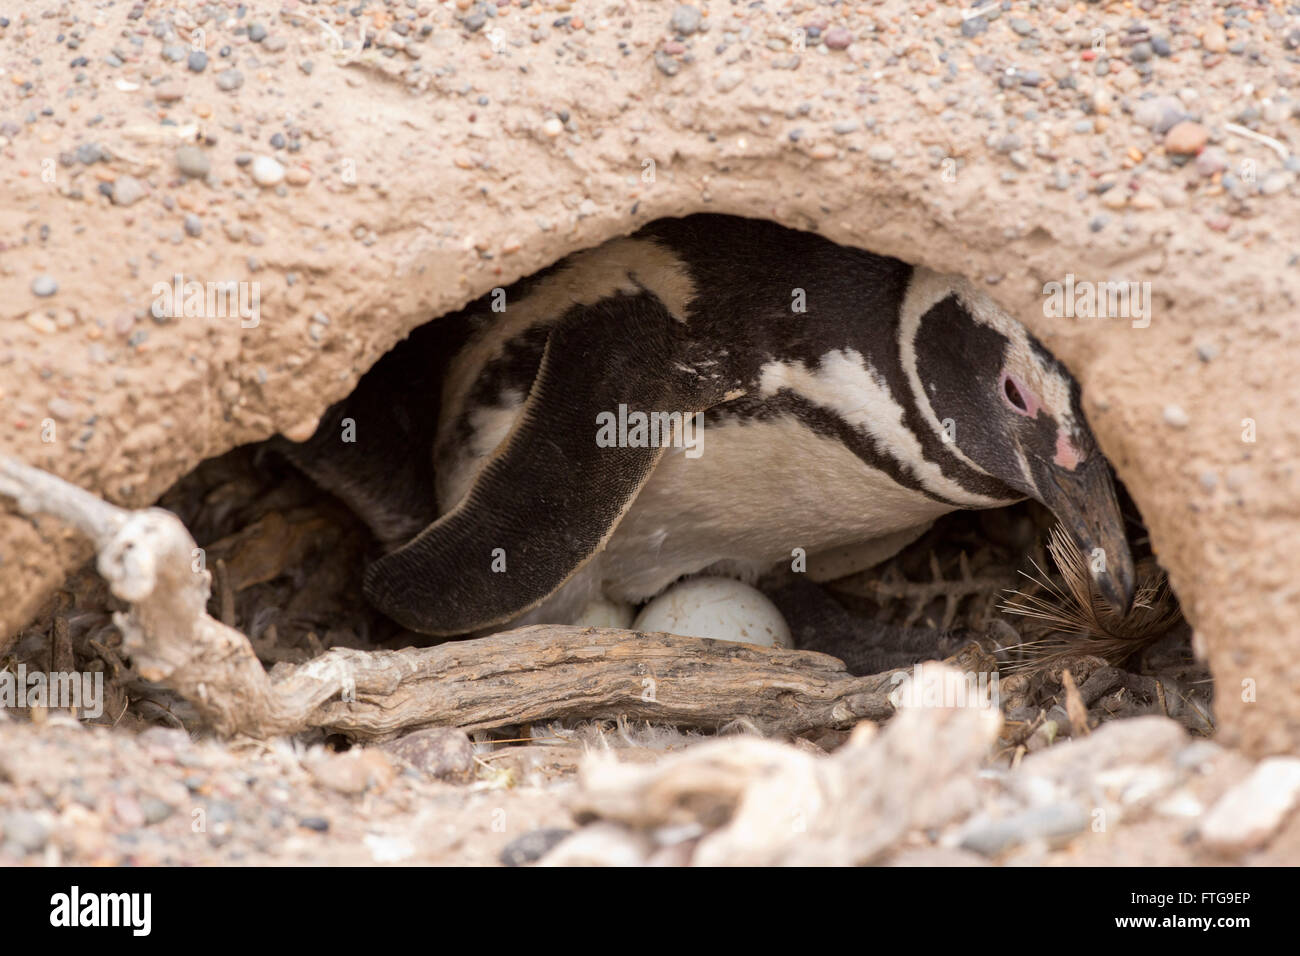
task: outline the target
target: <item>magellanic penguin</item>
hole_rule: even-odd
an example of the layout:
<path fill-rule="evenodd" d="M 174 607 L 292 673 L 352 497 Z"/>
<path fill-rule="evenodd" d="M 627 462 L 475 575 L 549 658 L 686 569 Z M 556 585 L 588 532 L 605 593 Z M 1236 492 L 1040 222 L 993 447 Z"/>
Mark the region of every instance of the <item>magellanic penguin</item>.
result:
<path fill-rule="evenodd" d="M 291 456 L 353 505 L 391 549 L 367 568 L 364 590 L 375 606 L 406 627 L 431 635 L 461 635 L 518 623 L 572 621 L 591 598 L 643 602 L 681 577 L 708 569 L 751 579 L 796 554 L 835 556 L 865 545 L 880 560 L 948 511 L 1000 507 L 1030 497 L 1049 507 L 1093 561 L 1100 592 L 1114 604 L 1126 608 L 1133 590 L 1133 566 L 1109 469 L 1081 412 L 1078 384 L 1037 340 L 969 282 L 766 222 L 716 214 L 655 222 L 633 235 L 584 251 L 431 327 L 463 330 L 463 339 L 450 356 L 429 345 L 385 358 L 319 428 L 311 456 L 299 445 Z M 344 413 L 356 418 L 356 446 L 340 449 L 335 428 Z"/>

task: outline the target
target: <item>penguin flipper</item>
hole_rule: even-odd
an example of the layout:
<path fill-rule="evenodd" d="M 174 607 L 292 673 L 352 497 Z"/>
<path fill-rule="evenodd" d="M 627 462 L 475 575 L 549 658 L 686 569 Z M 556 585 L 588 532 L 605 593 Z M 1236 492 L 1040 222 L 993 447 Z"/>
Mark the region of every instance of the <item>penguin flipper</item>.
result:
<path fill-rule="evenodd" d="M 379 609 L 409 629 L 433 635 L 457 635 L 508 621 L 547 599 L 602 548 L 665 452 L 662 440 L 657 447 L 604 447 L 596 441 L 602 414 L 618 415 L 621 404 L 632 410 L 694 413 L 722 400 L 721 383 L 698 374 L 681 358 L 687 354 L 687 330 L 653 294 L 641 293 L 611 297 L 593 305 L 572 307 L 553 327 L 534 383 L 516 425 L 458 505 L 401 548 L 373 562 L 365 576 L 365 596 Z"/>
<path fill-rule="evenodd" d="M 436 518 L 432 454 L 439 408 L 439 386 L 445 358 L 465 336 L 459 314 L 416 329 L 363 375 L 352 393 L 326 410 L 309 440 L 297 442 L 280 435 L 272 436 L 267 445 L 323 489 L 341 500 L 368 526 L 386 550 L 408 542 Z M 426 449 L 427 454 L 412 454 L 412 449 Z"/>

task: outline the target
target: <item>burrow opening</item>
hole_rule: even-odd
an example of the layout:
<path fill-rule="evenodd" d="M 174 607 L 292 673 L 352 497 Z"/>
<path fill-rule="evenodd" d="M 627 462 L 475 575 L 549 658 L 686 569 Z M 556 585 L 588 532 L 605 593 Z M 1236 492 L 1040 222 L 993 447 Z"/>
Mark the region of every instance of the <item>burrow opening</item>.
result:
<path fill-rule="evenodd" d="M 1077 692 L 1092 723 L 1157 712 L 1174 718 L 1199 735 L 1213 733 L 1212 686 L 1208 670 L 1192 653 L 1190 627 L 1173 611 L 1157 639 L 1134 642 L 1130 650 L 1070 628 L 1081 617 L 1047 542 L 1056 518 L 1039 502 L 1025 501 L 1005 508 L 948 513 L 903 550 L 874 567 L 822 585 L 859 634 L 916 629 L 904 650 L 917 660 L 941 658 L 969 640 L 982 641 L 998 659 L 1008 748 L 1037 749 L 1071 733 L 1068 699 Z M 208 613 L 247 634 L 264 665 L 305 662 L 330 648 L 389 649 L 440 641 L 405 629 L 367 603 L 362 587 L 364 568 L 386 547 L 373 530 L 339 498 L 296 467 L 282 437 L 242 447 L 203 462 L 159 498 L 158 505 L 177 514 L 193 535 L 214 578 Z M 77 668 L 106 673 L 105 722 L 140 727 L 163 724 L 200 730 L 197 716 L 185 700 L 138 677 L 123 656 L 111 613 L 120 609 L 90 564 L 76 572 L 22 634 L 5 663 L 43 667 L 70 654 Z M 408 376 L 419 383 L 422 407 L 399 410 L 412 424 L 412 460 L 400 467 L 427 468 L 441 382 L 448 369 L 412 360 L 431 351 L 450 359 L 469 334 L 486 300 L 418 327 L 362 378 L 359 390 L 375 375 Z M 1141 515 L 1121 484 L 1116 481 L 1130 547 L 1142 574 L 1150 581 L 1157 570 Z M 339 428 L 342 412 L 356 413 L 357 404 L 346 399 L 323 412 L 321 429 Z M 1008 604 L 1032 604 L 1061 612 L 1042 621 L 1009 611 Z M 780 585 L 779 578 L 765 577 L 757 585 L 766 593 Z M 797 647 L 809 628 L 790 620 Z M 903 657 L 885 655 L 877 660 L 889 666 L 902 665 Z M 788 617 L 800 614 L 798 605 L 781 604 Z"/>

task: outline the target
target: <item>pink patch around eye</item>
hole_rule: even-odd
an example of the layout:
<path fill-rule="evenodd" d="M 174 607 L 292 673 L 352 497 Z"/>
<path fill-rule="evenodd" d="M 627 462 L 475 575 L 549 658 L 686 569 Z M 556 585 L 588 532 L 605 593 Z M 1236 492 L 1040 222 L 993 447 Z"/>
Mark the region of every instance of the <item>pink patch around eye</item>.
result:
<path fill-rule="evenodd" d="M 1064 430 L 1063 430 L 1058 433 L 1054 463 L 1059 466 L 1072 471 L 1081 463 L 1082 457 Z"/>
<path fill-rule="evenodd" d="M 1032 418 L 1036 416 L 1040 407 L 1038 397 L 1017 377 L 1004 370 L 1001 377 L 999 385 L 1003 401 L 1014 411 L 1018 414 Z"/>

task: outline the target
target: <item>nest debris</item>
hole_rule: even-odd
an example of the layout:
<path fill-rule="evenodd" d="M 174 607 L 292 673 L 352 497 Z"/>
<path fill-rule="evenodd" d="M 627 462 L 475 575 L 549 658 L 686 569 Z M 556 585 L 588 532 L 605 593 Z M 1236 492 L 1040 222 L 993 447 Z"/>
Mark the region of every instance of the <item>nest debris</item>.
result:
<path fill-rule="evenodd" d="M 1129 610 L 1117 611 L 1102 596 L 1094 584 L 1086 555 L 1059 525 L 1052 528 L 1047 547 L 1060 574 L 1060 585 L 1035 562 L 1036 575 L 1027 575 L 1041 593 L 1012 592 L 1013 596 L 1000 606 L 1000 610 L 1032 619 L 1043 636 L 1022 645 L 1026 658 L 1020 666 L 1034 671 L 1053 667 L 1070 658 L 1093 656 L 1118 666 L 1156 642 L 1182 621 L 1181 611 L 1163 570 L 1151 560 L 1138 564 L 1138 584 Z"/>

